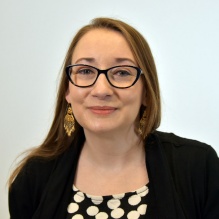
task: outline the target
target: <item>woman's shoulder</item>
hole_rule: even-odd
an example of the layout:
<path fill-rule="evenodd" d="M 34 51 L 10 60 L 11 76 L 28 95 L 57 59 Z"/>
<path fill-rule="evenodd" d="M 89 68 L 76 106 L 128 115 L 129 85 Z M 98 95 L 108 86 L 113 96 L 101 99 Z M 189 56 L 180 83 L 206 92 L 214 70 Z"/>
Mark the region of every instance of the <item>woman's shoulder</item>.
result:
<path fill-rule="evenodd" d="M 163 146 L 167 149 L 169 148 L 170 149 L 172 148 L 180 150 L 186 150 L 190 151 L 192 150 L 197 151 L 201 151 L 206 152 L 214 150 L 211 146 L 205 143 L 201 142 L 197 140 L 181 137 L 173 133 L 169 133 L 157 131 L 156 130 L 155 134 L 159 139 Z"/>
<path fill-rule="evenodd" d="M 190 171 L 194 169 L 197 173 L 197 168 L 198 168 L 203 171 L 204 170 L 211 168 L 216 168 L 218 172 L 219 170 L 219 159 L 217 154 L 213 147 L 205 143 L 195 140 L 182 137 L 180 137 L 172 133 L 159 132 L 155 132 L 154 134 L 157 138 L 160 143 L 161 147 L 162 151 L 163 150 L 168 162 L 173 168 L 173 170 L 177 166 L 180 168 L 185 169 L 189 167 Z"/>
<path fill-rule="evenodd" d="M 51 172 L 54 167 L 55 164 L 58 158 L 49 158 L 33 157 L 28 160 L 21 171 L 21 174 L 27 174 L 31 177 L 36 176 L 34 175 L 38 176 L 41 175 L 41 176 L 45 175 L 48 176 L 49 172 Z"/>
<path fill-rule="evenodd" d="M 37 157 L 32 157 L 34 158 L 30 158 L 24 165 L 16 177 L 13 183 L 12 184 L 12 188 L 16 188 L 18 186 L 22 186 L 20 185 L 25 184 L 27 187 L 29 184 L 30 188 L 37 188 L 33 185 L 39 185 L 40 187 L 45 185 L 49 178 L 51 173 L 52 173 L 54 167 L 57 159 L 49 159 Z"/>
<path fill-rule="evenodd" d="M 217 154 L 213 147 L 205 143 L 196 140 L 180 137 L 172 133 L 156 132 L 155 135 L 159 140 L 161 144 L 168 161 L 171 166 L 173 166 L 173 169 L 177 166 L 183 169 L 185 169 L 189 167 L 190 170 L 194 169 L 197 173 L 197 168 L 198 168 L 203 171 L 211 168 L 216 169 L 219 171 L 219 159 Z"/>
<path fill-rule="evenodd" d="M 10 187 L 9 192 L 9 203 L 10 215 L 19 215 L 23 218 L 30 218 L 33 213 L 33 209 L 35 209 L 38 205 L 44 190 L 46 186 L 50 176 L 51 175 L 57 159 L 50 159 L 38 158 L 34 157 L 29 159 L 22 168 L 14 180 Z M 26 209 L 24 211 L 20 209 Z M 27 215 L 26 217 L 23 215 Z"/>

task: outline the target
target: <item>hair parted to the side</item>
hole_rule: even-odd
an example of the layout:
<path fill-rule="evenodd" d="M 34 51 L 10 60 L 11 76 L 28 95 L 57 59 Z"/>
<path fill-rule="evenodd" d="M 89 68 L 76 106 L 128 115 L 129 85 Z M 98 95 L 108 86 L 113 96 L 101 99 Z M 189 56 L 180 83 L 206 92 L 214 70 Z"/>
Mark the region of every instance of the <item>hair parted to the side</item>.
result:
<path fill-rule="evenodd" d="M 68 137 L 64 129 L 64 118 L 67 106 L 67 102 L 65 96 L 68 89 L 69 83 L 65 73 L 65 67 L 71 64 L 72 55 L 79 40 L 89 31 L 95 29 L 102 28 L 119 32 L 124 36 L 128 43 L 139 67 L 141 68 L 144 73 L 144 83 L 146 91 L 146 110 L 147 113 L 145 130 L 143 130 L 143 135 L 146 136 L 158 128 L 160 124 L 161 116 L 161 109 L 159 85 L 158 81 L 156 68 L 150 48 L 143 36 L 135 29 L 126 23 L 119 20 L 108 18 L 96 18 L 91 21 L 91 23 L 81 28 L 74 37 L 69 47 L 63 64 L 61 78 L 56 100 L 55 115 L 50 129 L 43 143 L 39 146 L 28 151 L 26 155 L 20 162 L 11 175 L 8 182 L 10 187 L 14 179 L 31 158 L 37 158 L 53 159 L 68 149 L 70 145 L 77 147 L 81 146 L 85 140 L 84 132 L 82 127 L 76 121 L 75 126 L 75 130 L 71 137 Z M 142 105 L 140 112 L 140 119 L 145 109 Z"/>

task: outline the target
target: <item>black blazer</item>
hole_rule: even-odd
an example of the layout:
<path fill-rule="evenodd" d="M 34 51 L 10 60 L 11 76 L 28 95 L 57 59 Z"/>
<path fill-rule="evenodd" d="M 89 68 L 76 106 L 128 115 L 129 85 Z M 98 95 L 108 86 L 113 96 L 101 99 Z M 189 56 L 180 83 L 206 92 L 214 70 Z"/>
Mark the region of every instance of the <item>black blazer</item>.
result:
<path fill-rule="evenodd" d="M 146 219 L 150 219 L 154 218 L 161 219 L 219 219 L 219 160 L 215 151 L 209 146 L 200 142 L 183 138 L 167 133 L 156 132 L 148 137 L 145 148 L 146 152 L 146 161 L 150 184 L 150 189 L 153 195 L 153 207 L 148 203 Z M 39 159 L 31 159 L 13 183 L 9 195 L 9 208 L 11 219 L 64 219 L 67 214 L 67 207 L 72 197 L 72 186 L 80 153 L 81 147 L 76 148 L 70 147 L 68 150 L 56 159 L 48 161 L 44 161 Z"/>

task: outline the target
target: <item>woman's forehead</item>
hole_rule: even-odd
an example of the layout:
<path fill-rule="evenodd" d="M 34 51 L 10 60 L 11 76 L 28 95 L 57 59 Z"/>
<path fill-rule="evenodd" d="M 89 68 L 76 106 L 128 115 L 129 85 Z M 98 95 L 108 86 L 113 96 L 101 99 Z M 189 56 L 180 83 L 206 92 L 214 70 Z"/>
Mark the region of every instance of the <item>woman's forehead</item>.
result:
<path fill-rule="evenodd" d="M 118 61 L 130 60 L 135 63 L 135 60 L 132 52 L 128 43 L 123 35 L 117 31 L 105 29 L 95 29 L 88 32 L 80 39 L 76 45 L 72 55 L 72 60 L 75 64 L 79 60 L 85 59 L 89 61 L 94 61 L 92 60 L 97 59 L 101 60 L 101 58 L 110 58 L 114 59 Z"/>

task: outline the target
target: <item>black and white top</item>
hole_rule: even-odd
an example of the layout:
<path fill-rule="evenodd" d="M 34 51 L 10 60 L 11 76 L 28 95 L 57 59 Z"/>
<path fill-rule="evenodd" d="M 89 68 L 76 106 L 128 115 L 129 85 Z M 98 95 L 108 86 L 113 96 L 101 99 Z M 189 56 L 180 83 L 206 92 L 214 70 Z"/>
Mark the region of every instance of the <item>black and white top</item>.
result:
<path fill-rule="evenodd" d="M 148 185 L 146 185 L 134 191 L 115 195 L 103 196 L 95 196 L 86 194 L 77 189 L 74 185 L 73 188 L 73 197 L 70 204 L 68 206 L 67 210 L 68 212 L 67 219 L 105 219 L 109 218 L 118 219 L 141 219 L 146 215 L 148 199 L 148 195 L 149 190 Z"/>

